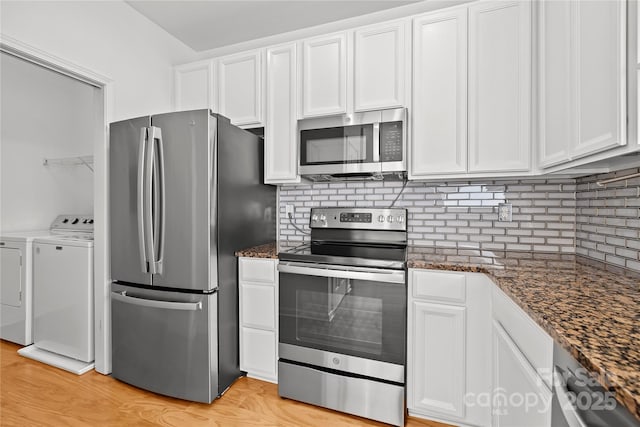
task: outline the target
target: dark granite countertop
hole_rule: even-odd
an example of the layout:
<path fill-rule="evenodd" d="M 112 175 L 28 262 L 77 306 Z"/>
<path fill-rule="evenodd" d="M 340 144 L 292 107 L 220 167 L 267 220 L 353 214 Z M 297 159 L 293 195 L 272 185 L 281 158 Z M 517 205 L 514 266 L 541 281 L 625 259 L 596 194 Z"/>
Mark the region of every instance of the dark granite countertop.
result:
<path fill-rule="evenodd" d="M 473 249 L 456 249 L 410 246 L 408 250 L 408 268 L 486 273 L 494 282 L 556 341 L 588 369 L 594 373 L 601 383 L 614 389 L 618 400 L 640 420 L 640 274 L 571 254 L 527 252 L 496 252 Z M 278 251 L 286 247 L 283 242 L 267 244 L 236 252 L 236 256 L 266 258 L 277 258 Z"/>
<path fill-rule="evenodd" d="M 616 398 L 640 420 L 640 274 L 570 254 L 558 254 L 527 252 L 496 252 L 476 250 L 410 247 L 408 252 L 408 268 L 417 268 L 485 273 L 514 301 L 526 312 L 556 341 L 596 376 L 603 385 L 612 387 L 616 392 Z"/>
<path fill-rule="evenodd" d="M 241 250 L 235 252 L 235 256 L 238 257 L 266 258 L 277 259 L 278 257 L 278 246 L 275 241 L 271 243 L 269 243 L 253 247 Z"/>

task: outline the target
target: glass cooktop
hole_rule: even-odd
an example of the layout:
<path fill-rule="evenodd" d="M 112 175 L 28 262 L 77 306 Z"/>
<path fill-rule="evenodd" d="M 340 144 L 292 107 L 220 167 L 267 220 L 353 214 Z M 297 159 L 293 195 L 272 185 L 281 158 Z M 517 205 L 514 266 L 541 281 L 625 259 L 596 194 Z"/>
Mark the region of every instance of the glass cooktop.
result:
<path fill-rule="evenodd" d="M 313 242 L 308 244 L 304 244 L 280 253 L 279 259 L 285 261 L 295 261 L 357 266 L 399 269 L 404 269 L 406 264 L 406 245 L 370 244 L 339 243 L 329 242 Z"/>

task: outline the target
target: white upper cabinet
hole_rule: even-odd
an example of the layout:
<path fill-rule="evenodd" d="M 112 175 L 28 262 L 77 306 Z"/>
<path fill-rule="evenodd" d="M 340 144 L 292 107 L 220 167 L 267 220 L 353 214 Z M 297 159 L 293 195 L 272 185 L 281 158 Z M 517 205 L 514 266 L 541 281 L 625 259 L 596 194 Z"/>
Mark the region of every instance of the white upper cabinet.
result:
<path fill-rule="evenodd" d="M 208 108 L 216 110 L 214 88 L 214 72 L 215 68 L 213 59 L 187 64 L 174 67 L 174 106 L 176 111 Z"/>
<path fill-rule="evenodd" d="M 523 1 L 507 2 L 480 2 L 469 6 L 469 111 L 469 172 L 525 172 L 530 169 L 531 131 L 531 3 Z"/>
<path fill-rule="evenodd" d="M 436 174 L 453 174 L 466 172 L 467 164 L 467 8 L 458 8 L 443 12 L 429 13 L 413 19 L 413 105 L 410 124 L 412 132 L 409 168 L 409 178 L 427 177 Z"/>
<path fill-rule="evenodd" d="M 571 22 L 571 1 L 556 1 L 550 2 L 544 1 L 540 3 L 541 24 L 540 39 L 540 81 L 539 85 L 540 107 L 539 121 L 540 129 L 540 144 L 539 149 L 541 166 L 550 166 L 569 159 L 569 146 L 573 133 L 571 124 L 573 116 L 571 98 L 572 91 L 571 62 L 571 30 L 570 25 L 565 25 Z"/>
<path fill-rule="evenodd" d="M 366 27 L 358 29 L 354 32 L 354 111 L 363 111 L 376 109 L 401 107 L 405 105 L 405 87 L 410 77 L 407 73 L 406 58 L 410 56 L 410 48 L 407 44 L 407 21 L 396 21 Z"/>
<path fill-rule="evenodd" d="M 540 166 L 548 167 L 626 144 L 626 12 L 625 1 L 565 1 L 541 2 L 540 51 Z"/>
<path fill-rule="evenodd" d="M 219 58 L 218 66 L 219 112 L 230 119 L 234 125 L 246 127 L 261 126 L 263 122 L 263 97 L 262 93 L 263 83 L 263 68 L 262 49 Z"/>
<path fill-rule="evenodd" d="M 308 117 L 347 113 L 347 45 L 348 39 L 346 31 L 340 33 L 323 36 L 303 41 L 302 76 L 302 100 L 301 117 Z"/>
<path fill-rule="evenodd" d="M 296 43 L 270 48 L 266 52 L 266 110 L 265 133 L 265 183 L 279 184 L 284 183 L 300 183 L 300 178 L 297 173 L 298 159 L 298 152 L 296 118 L 297 81 L 296 74 Z"/>

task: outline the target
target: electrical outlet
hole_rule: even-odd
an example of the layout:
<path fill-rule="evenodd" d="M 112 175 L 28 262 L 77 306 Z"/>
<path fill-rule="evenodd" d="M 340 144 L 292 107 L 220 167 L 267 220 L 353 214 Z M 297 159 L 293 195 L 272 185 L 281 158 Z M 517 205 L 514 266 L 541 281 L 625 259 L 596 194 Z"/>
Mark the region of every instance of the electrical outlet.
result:
<path fill-rule="evenodd" d="M 288 218 L 290 214 L 293 217 L 295 210 L 295 206 L 292 204 L 287 204 L 285 207 L 285 212 Z"/>
<path fill-rule="evenodd" d="M 511 222 L 512 220 L 512 204 L 510 203 L 500 203 L 498 206 L 498 220 L 501 222 Z"/>

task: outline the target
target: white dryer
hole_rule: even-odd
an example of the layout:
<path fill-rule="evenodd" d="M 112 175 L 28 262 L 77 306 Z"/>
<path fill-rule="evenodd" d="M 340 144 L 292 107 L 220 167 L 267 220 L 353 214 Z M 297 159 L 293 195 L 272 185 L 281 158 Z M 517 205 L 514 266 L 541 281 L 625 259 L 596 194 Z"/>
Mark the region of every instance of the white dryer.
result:
<path fill-rule="evenodd" d="M 35 238 L 32 244 L 33 248 L 33 345 L 19 350 L 19 354 L 69 371 L 77 374 L 81 374 L 93 368 L 94 353 L 93 314 L 93 218 L 89 216 L 78 216 L 68 215 L 52 225 L 52 235 Z"/>
<path fill-rule="evenodd" d="M 4 233 L 0 238 L 0 339 L 23 345 L 28 345 L 32 343 L 32 245 L 34 238 L 51 236 L 50 230 L 39 230 Z"/>

